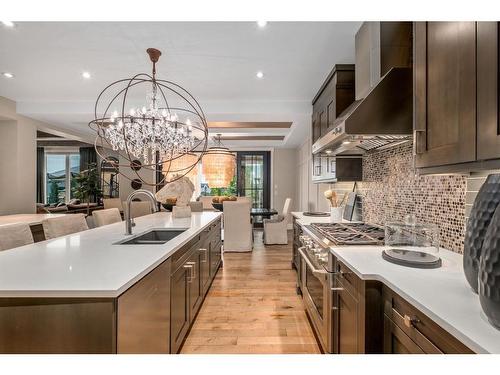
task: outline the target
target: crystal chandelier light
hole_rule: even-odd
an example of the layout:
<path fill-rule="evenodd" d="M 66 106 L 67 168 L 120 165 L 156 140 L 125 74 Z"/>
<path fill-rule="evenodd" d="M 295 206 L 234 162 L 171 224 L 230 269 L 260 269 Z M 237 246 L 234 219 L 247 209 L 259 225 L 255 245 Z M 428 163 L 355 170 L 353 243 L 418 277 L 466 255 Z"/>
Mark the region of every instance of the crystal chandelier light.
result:
<path fill-rule="evenodd" d="M 202 168 L 203 174 L 207 183 L 210 188 L 227 188 L 234 176 L 236 167 L 235 156 L 228 148 L 223 146 L 221 140 L 221 136 L 219 133 L 216 138 L 216 145 L 208 149 L 202 159 Z"/>
<path fill-rule="evenodd" d="M 156 65 L 162 53 L 156 49 L 150 47 L 147 51 L 152 63 L 152 74 L 140 73 L 128 79 L 124 79 L 111 83 L 98 96 L 95 107 L 95 119 L 88 124 L 97 134 L 95 144 L 97 153 L 106 161 L 113 155 L 107 155 L 106 150 L 111 149 L 120 155 L 125 164 L 115 166 L 118 171 L 120 166 L 128 167 L 136 159 L 140 160 L 143 168 L 156 172 L 159 163 L 168 164 L 169 168 L 168 173 L 171 178 L 160 181 L 144 177 L 146 173 L 137 173 L 131 178 L 128 174 L 124 176 L 129 179 L 138 178 L 146 185 L 162 185 L 166 182 L 172 182 L 184 176 L 194 169 L 206 150 L 208 141 L 208 127 L 203 111 L 194 97 L 181 86 L 172 82 L 156 78 Z M 135 105 L 138 91 L 146 97 L 146 105 Z M 185 157 L 182 164 L 175 161 L 187 155 L 195 155 L 195 157 Z"/>

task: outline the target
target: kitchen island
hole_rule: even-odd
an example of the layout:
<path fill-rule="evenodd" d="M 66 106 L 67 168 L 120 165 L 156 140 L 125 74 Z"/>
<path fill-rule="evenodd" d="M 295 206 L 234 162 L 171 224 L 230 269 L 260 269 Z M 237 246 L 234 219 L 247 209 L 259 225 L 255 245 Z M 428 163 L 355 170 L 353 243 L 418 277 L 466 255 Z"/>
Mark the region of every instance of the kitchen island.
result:
<path fill-rule="evenodd" d="M 154 229 L 181 229 L 185 231 L 163 244 L 116 244 L 127 238 L 124 223 L 118 223 L 5 251 L 0 253 L 0 353 L 162 353 L 177 352 L 194 319 L 221 261 L 220 212 L 193 213 L 189 219 L 173 219 L 170 213 L 161 212 L 135 219 L 134 236 Z"/>

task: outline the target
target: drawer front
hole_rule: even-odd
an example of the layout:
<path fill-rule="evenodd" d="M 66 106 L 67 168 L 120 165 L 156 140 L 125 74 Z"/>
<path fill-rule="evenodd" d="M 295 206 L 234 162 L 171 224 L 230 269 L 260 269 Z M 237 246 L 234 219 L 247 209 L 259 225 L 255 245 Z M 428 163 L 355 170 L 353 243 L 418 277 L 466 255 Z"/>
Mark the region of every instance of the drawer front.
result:
<path fill-rule="evenodd" d="M 409 337 L 386 315 L 384 315 L 384 354 L 424 354 L 424 351 Z"/>
<path fill-rule="evenodd" d="M 174 271 L 183 265 L 186 259 L 190 256 L 190 252 L 195 248 L 199 248 L 201 246 L 200 242 L 202 237 L 201 235 L 197 235 L 185 245 L 180 249 L 173 254 L 171 258 L 172 264 L 172 270 Z"/>
<path fill-rule="evenodd" d="M 426 353 L 447 353 L 462 354 L 473 353 L 470 349 L 463 344 L 425 315 L 398 295 L 388 288 L 384 287 L 383 295 L 384 299 L 384 314 L 393 322 Z"/>

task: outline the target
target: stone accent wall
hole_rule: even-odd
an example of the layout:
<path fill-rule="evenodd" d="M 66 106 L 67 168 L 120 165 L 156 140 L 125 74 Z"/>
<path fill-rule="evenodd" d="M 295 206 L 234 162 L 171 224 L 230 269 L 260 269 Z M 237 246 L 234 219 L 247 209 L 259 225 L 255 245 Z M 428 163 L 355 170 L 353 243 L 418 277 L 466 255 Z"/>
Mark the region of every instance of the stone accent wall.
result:
<path fill-rule="evenodd" d="M 462 254 L 464 241 L 467 176 L 459 175 L 449 175 L 419 176 L 415 174 L 413 163 L 412 143 L 408 143 L 384 150 L 370 152 L 363 158 L 363 182 L 358 184 L 358 191 L 363 197 L 363 221 L 382 225 L 389 221 L 402 221 L 407 214 L 414 214 L 419 222 L 437 224 L 440 229 L 440 242 L 442 247 Z"/>

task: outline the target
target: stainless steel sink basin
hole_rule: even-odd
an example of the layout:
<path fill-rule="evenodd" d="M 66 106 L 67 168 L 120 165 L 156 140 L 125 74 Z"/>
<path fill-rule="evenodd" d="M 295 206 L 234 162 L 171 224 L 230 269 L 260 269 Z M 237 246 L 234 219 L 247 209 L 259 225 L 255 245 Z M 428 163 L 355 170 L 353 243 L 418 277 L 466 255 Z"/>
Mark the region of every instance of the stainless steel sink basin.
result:
<path fill-rule="evenodd" d="M 130 238 L 125 239 L 114 244 L 125 245 L 142 245 L 163 244 L 174 238 L 187 230 L 187 229 L 166 229 L 152 229 L 146 232 L 137 235 Z"/>

